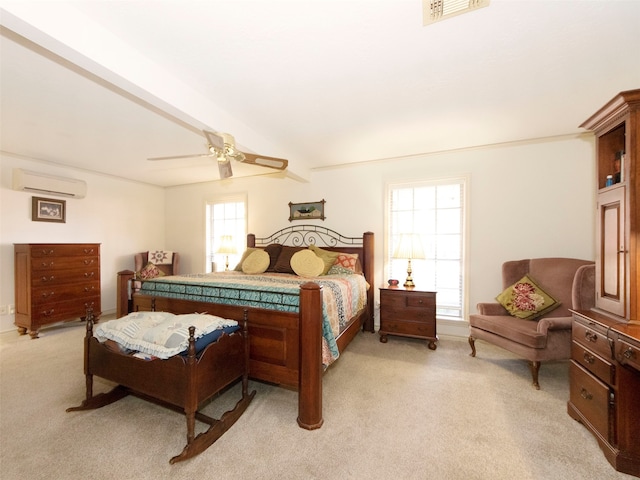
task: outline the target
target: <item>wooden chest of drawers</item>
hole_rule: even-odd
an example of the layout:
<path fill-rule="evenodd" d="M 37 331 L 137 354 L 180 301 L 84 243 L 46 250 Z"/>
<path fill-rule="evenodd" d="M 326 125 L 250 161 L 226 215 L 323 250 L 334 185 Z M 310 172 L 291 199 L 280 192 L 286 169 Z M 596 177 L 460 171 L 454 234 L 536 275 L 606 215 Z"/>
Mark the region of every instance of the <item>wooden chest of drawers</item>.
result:
<path fill-rule="evenodd" d="M 97 319 L 101 312 L 100 257 L 100 244 L 14 244 L 15 285 L 15 323 L 21 334 L 29 333 L 32 338 L 37 338 L 41 327 L 50 324 L 85 317 L 87 308 L 92 308 Z"/>
<path fill-rule="evenodd" d="M 568 404 L 568 412 L 570 416 L 584 424 L 594 435 L 609 462 L 618 470 L 636 476 L 640 476 L 640 327 L 617 321 L 609 317 L 592 311 L 586 312 L 574 312 L 572 334 L 572 356 L 570 366 L 570 396 Z"/>
<path fill-rule="evenodd" d="M 429 341 L 428 347 L 433 350 L 437 349 L 436 318 L 436 293 L 400 287 L 380 288 L 380 328 L 379 333 L 381 342 L 387 343 L 387 335 L 395 335 L 419 338 L 423 338 Z"/>

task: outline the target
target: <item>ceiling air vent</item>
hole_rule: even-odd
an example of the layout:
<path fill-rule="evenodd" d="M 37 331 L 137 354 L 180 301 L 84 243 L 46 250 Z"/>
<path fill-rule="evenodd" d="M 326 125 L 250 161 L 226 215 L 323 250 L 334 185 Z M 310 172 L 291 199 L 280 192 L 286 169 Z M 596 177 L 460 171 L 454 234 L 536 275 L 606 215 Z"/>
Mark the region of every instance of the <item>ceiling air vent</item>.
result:
<path fill-rule="evenodd" d="M 423 0 L 423 25 L 428 25 L 439 21 L 489 5 L 490 0 Z"/>

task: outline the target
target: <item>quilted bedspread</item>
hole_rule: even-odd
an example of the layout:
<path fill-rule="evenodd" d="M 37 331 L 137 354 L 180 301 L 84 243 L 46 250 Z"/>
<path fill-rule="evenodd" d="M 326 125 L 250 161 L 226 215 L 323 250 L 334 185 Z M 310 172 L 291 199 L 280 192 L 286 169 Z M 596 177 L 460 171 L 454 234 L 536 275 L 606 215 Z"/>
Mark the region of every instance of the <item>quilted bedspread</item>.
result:
<path fill-rule="evenodd" d="M 299 309 L 299 299 L 300 285 L 312 281 L 322 286 L 323 300 L 323 364 L 327 366 L 337 359 L 339 354 L 335 338 L 353 315 L 365 306 L 368 284 L 362 275 L 354 274 L 324 275 L 320 277 L 304 278 L 282 273 L 266 273 L 258 275 L 248 275 L 241 272 L 229 271 L 204 274 L 192 274 L 160 277 L 142 282 L 140 293 L 148 295 L 183 299 L 203 302 L 218 303 L 252 307 L 296 313 Z"/>

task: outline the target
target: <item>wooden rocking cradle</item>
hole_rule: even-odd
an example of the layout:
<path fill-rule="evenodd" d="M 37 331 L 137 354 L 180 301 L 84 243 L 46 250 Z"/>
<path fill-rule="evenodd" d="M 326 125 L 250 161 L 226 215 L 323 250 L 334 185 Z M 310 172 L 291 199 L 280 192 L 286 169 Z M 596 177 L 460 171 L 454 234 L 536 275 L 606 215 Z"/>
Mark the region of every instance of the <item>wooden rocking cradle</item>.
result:
<path fill-rule="evenodd" d="M 84 361 L 84 368 L 86 379 L 86 398 L 79 406 L 68 408 L 66 412 L 94 409 L 110 404 L 130 394 L 185 414 L 187 422 L 187 443 L 182 452 L 169 460 L 171 464 L 196 456 L 205 450 L 226 432 L 243 414 L 255 395 L 255 390 L 248 394 L 248 363 L 249 353 L 247 311 L 245 309 L 241 329 L 229 335 L 225 333 L 196 355 L 195 327 L 189 327 L 189 346 L 186 354 L 173 356 L 167 359 L 142 360 L 116 351 L 101 343 L 93 335 L 94 317 L 92 311 L 87 312 Z M 233 409 L 226 412 L 217 420 L 198 411 L 199 407 L 216 394 L 239 379 L 242 383 L 242 396 Z M 110 392 L 93 395 L 93 375 L 118 383 Z M 206 431 L 195 436 L 195 419 L 209 425 Z"/>

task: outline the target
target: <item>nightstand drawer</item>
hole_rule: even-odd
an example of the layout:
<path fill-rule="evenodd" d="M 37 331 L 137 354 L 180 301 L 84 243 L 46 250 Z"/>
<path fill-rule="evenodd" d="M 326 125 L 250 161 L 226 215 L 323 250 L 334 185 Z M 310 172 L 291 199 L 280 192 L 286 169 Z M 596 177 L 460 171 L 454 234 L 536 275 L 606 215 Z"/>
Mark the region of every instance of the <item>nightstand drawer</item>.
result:
<path fill-rule="evenodd" d="M 380 299 L 381 305 L 403 309 L 409 307 L 421 308 L 430 307 L 435 307 L 436 303 L 435 298 L 435 294 L 429 294 L 409 292 L 404 291 L 399 293 L 386 291 L 381 291 Z"/>
<path fill-rule="evenodd" d="M 436 328 L 434 322 L 420 322 L 397 320 L 384 320 L 384 331 L 389 334 L 399 334 L 420 337 L 436 337 Z"/>
<path fill-rule="evenodd" d="M 407 307 L 417 307 L 421 308 L 428 307 L 435 307 L 435 296 L 417 295 L 409 295 L 406 299 Z"/>

